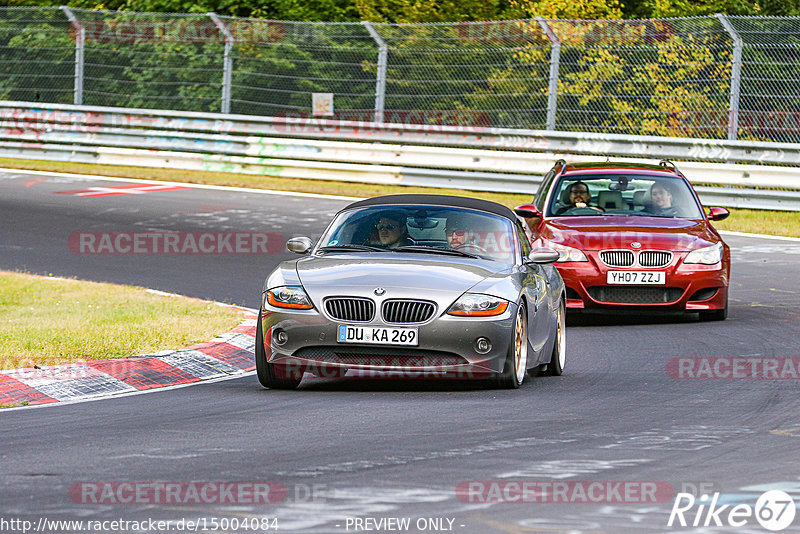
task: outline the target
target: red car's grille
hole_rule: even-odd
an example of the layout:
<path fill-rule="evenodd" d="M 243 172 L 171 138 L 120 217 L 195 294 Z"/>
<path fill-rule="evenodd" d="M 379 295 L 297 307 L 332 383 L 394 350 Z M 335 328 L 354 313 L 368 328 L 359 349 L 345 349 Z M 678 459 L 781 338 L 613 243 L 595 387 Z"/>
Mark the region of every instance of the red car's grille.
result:
<path fill-rule="evenodd" d="M 607 286 L 594 286 L 586 289 L 591 298 L 600 302 L 626 304 L 663 304 L 677 301 L 682 296 L 683 292 L 682 288 L 668 287 L 651 287 L 629 286 L 625 287 Z"/>
<path fill-rule="evenodd" d="M 633 265 L 634 261 L 634 254 L 632 251 L 624 250 L 605 250 L 600 252 L 600 259 L 607 265 L 613 267 L 629 267 Z"/>
<path fill-rule="evenodd" d="M 330 298 L 325 301 L 325 309 L 330 316 L 336 320 L 358 322 L 367 322 L 372 320 L 375 314 L 375 305 L 373 301 L 363 298 Z"/>
<path fill-rule="evenodd" d="M 638 258 L 639 264 L 643 267 L 663 267 L 669 264 L 672 260 L 673 252 L 654 250 L 640 251 Z"/>
<path fill-rule="evenodd" d="M 663 267 L 670 264 L 673 255 L 671 251 L 651 250 L 641 251 L 636 254 L 632 251 L 626 250 L 604 250 L 599 253 L 600 258 L 603 263 L 611 267 L 631 267 L 638 263 L 638 266 L 651 268 L 658 267 Z"/>

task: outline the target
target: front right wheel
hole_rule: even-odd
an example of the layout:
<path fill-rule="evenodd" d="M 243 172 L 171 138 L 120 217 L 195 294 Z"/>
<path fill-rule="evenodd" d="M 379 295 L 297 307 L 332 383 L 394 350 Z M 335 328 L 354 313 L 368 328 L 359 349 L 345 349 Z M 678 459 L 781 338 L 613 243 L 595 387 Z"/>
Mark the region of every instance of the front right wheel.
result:
<path fill-rule="evenodd" d="M 276 370 L 275 365 L 268 362 L 264 343 L 261 315 L 261 309 L 258 314 L 255 347 L 255 359 L 258 379 L 263 387 L 273 389 L 296 389 L 303 378 L 281 377 L 278 374 L 286 374 L 285 369 Z"/>

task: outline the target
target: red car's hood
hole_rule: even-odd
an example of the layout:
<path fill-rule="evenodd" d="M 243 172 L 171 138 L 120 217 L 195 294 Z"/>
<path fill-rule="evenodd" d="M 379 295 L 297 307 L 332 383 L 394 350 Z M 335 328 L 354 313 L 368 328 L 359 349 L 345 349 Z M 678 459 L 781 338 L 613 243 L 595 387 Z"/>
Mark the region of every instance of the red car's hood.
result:
<path fill-rule="evenodd" d="M 633 241 L 641 243 L 641 249 L 662 249 L 676 252 L 692 250 L 713 244 L 721 240 L 717 233 L 710 228 L 704 220 L 694 220 L 674 218 L 651 217 L 588 216 L 586 217 L 558 217 L 546 220 L 542 228 L 541 237 L 558 243 L 586 250 L 598 250 L 618 248 L 630 249 Z"/>

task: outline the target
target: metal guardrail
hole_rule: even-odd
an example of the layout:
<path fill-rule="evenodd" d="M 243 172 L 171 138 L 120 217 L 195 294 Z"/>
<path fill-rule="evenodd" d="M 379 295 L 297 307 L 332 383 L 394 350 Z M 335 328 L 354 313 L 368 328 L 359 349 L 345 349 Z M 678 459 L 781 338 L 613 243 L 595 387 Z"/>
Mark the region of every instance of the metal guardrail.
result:
<path fill-rule="evenodd" d="M 7 102 L 0 102 L 0 156 L 255 174 L 292 178 L 320 179 L 533 194 L 543 176 L 558 157 L 580 162 L 601 159 L 641 160 L 642 156 L 680 161 L 680 169 L 695 183 L 704 203 L 734 207 L 800 211 L 800 144 L 785 144 L 495 129 L 444 127 L 409 124 L 366 123 L 308 119 L 268 118 L 219 114 Z"/>

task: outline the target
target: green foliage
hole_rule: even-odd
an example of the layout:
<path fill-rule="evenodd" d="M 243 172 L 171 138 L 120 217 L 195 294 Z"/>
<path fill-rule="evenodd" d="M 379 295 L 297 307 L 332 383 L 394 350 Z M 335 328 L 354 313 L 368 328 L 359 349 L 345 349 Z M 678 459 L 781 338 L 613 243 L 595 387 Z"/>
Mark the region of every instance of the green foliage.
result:
<path fill-rule="evenodd" d="M 591 0 L 68 0 L 0 0 L 0 5 L 19 6 L 50 6 L 67 5 L 71 7 L 148 12 L 193 13 L 217 12 L 224 15 L 282 20 L 329 21 L 333 22 L 369 20 L 375 22 L 447 22 L 514 19 L 541 16 L 548 18 L 575 19 L 650 18 L 700 16 L 721 13 L 736 15 L 800 16 L 800 0 L 606 0 L 599 2 Z"/>
<path fill-rule="evenodd" d="M 509 5 L 503 0 L 441 0 L 437 1 L 421 0 L 353 0 L 359 19 L 375 22 L 405 23 L 428 22 L 449 22 L 494 20 L 510 18 Z"/>
<path fill-rule="evenodd" d="M 591 0 L 510 0 L 513 7 L 523 14 L 523 18 L 531 18 L 538 16 L 550 19 L 584 20 L 609 19 L 617 19 L 622 18 L 622 10 L 619 0 L 606 0 L 602 3 Z"/>
<path fill-rule="evenodd" d="M 644 0 L 640 2 L 626 2 L 622 10 L 624 18 L 652 18 L 685 17 L 711 15 L 718 13 L 722 13 L 730 15 L 764 15 L 762 6 L 765 4 L 765 0 L 753 1 L 749 0 Z M 784 3 L 784 0 L 766 0 L 766 2 Z M 793 3 L 798 0 L 788 0 Z"/>
<path fill-rule="evenodd" d="M 761 14 L 771 16 L 800 16 L 800 0 L 761 0 L 762 11 Z"/>
<path fill-rule="evenodd" d="M 356 21 L 360 20 L 356 4 L 351 0 L 273 0 L 271 7 L 274 11 L 270 13 L 262 8 L 257 11 L 259 17 L 270 17 L 281 20 L 302 21 L 324 21 L 333 22 Z"/>

